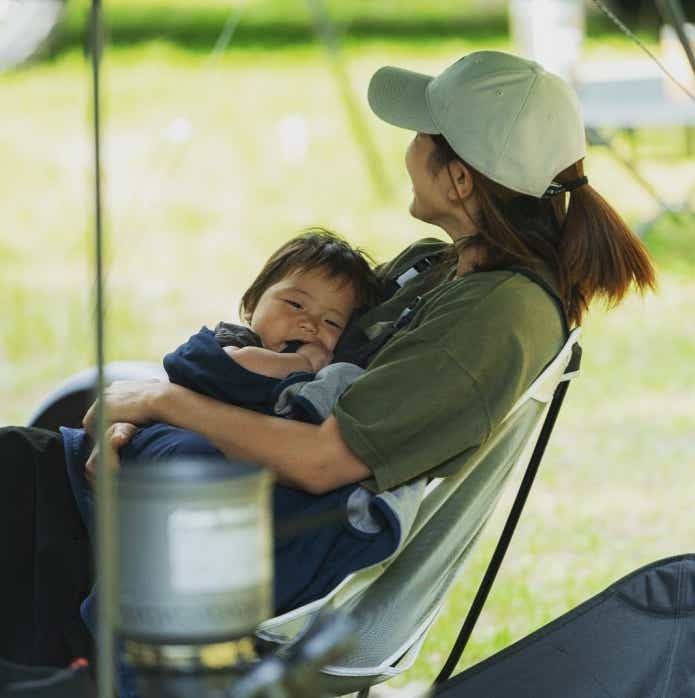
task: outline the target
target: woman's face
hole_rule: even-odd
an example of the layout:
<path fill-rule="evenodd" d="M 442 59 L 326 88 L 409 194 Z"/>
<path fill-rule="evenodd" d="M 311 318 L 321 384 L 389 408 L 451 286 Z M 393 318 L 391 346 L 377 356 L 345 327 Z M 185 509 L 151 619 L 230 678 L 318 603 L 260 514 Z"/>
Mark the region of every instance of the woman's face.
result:
<path fill-rule="evenodd" d="M 250 328 L 258 334 L 264 347 L 274 351 L 282 351 L 290 341 L 319 342 L 329 351 L 333 351 L 357 303 L 353 285 L 341 279 L 331 278 L 321 269 L 296 272 L 269 287 L 261 296 L 251 318 Z"/>
<path fill-rule="evenodd" d="M 461 160 L 455 159 L 433 173 L 431 163 L 436 146 L 432 138 L 426 134 L 418 133 L 408 146 L 405 157 L 406 166 L 412 182 L 413 199 L 410 205 L 410 214 L 425 222 L 436 225 L 445 230 L 454 241 L 477 234 L 479 205 L 474 188 L 474 182 L 471 172 Z"/>
<path fill-rule="evenodd" d="M 405 164 L 412 183 L 413 198 L 409 208 L 411 215 L 425 222 L 440 225 L 443 218 L 449 214 L 451 206 L 447 197 L 447 190 L 450 186 L 447 169 L 443 167 L 437 174 L 433 174 L 430 165 L 430 157 L 434 150 L 435 146 L 429 134 L 417 133 L 407 148 L 405 156 Z"/>

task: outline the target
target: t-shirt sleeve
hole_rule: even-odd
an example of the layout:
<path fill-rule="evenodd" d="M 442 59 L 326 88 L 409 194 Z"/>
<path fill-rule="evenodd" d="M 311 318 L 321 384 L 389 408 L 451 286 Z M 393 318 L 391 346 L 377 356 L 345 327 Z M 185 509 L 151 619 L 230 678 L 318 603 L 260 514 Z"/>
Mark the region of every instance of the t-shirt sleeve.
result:
<path fill-rule="evenodd" d="M 341 433 L 349 448 L 370 468 L 379 491 L 388 489 L 441 466 L 480 445 L 489 434 L 490 422 L 485 401 L 474 378 L 444 347 L 421 340 L 416 331 L 401 338 L 395 338 L 380 354 L 367 371 L 341 396 L 334 411 Z"/>
<path fill-rule="evenodd" d="M 471 454 L 488 439 L 491 432 L 562 344 L 562 328 L 556 308 L 544 291 L 525 279 L 518 280 L 508 273 L 477 274 L 434 293 L 409 326 L 394 335 L 372 362 L 367 371 L 340 398 L 334 411 L 342 435 L 349 448 L 370 468 L 378 490 L 388 489 L 426 473 L 436 476 L 450 474 L 465 466 Z"/>

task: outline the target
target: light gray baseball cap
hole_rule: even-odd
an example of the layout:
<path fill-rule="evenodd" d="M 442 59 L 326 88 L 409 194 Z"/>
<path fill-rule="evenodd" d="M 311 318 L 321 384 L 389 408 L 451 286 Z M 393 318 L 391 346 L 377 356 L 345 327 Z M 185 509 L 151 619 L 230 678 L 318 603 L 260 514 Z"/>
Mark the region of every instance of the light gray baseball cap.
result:
<path fill-rule="evenodd" d="M 400 127 L 428 134 L 441 134 L 461 158 L 492 180 L 520 193 L 541 197 L 557 174 L 586 155 L 585 131 L 578 98 L 573 89 L 558 76 L 546 71 L 536 62 L 498 51 L 478 51 L 463 57 L 435 77 L 391 66 L 381 68 L 372 76 L 367 96 L 372 110 L 384 121 Z"/>

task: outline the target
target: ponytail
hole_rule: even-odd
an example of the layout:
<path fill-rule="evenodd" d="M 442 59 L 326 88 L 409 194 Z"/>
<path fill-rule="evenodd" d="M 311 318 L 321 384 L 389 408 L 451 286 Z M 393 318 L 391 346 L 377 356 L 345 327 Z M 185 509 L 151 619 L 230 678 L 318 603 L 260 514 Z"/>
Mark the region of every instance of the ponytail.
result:
<path fill-rule="evenodd" d="M 611 308 L 619 303 L 633 284 L 640 291 L 655 287 L 655 272 L 644 245 L 630 230 L 617 212 L 588 184 L 548 198 L 539 198 L 519 193 L 491 180 L 466 162 L 462 161 L 472 174 L 479 205 L 476 235 L 462 240 L 441 264 L 451 266 L 463 245 L 479 246 L 483 262 L 476 267 L 481 271 L 519 266 L 548 268 L 553 273 L 571 325 L 579 325 L 591 301 L 601 297 Z M 430 157 L 430 168 L 434 174 L 449 162 L 459 158 L 442 135 L 433 135 L 435 147 Z M 557 175 L 554 180 L 562 184 L 574 183 L 584 176 L 582 159 Z"/>
<path fill-rule="evenodd" d="M 633 284 L 640 292 L 655 287 L 655 272 L 644 245 L 630 230 L 615 209 L 595 190 L 588 184 L 576 189 L 569 194 L 569 205 L 563 217 L 564 201 L 554 206 L 562 221 L 558 251 L 560 255 L 560 266 L 565 275 L 565 301 L 570 322 L 579 324 L 591 301 L 597 297 L 603 299 L 612 308 L 621 301 Z M 556 180 L 561 183 L 571 181 L 583 176 L 583 162 L 579 161 L 557 176 Z"/>

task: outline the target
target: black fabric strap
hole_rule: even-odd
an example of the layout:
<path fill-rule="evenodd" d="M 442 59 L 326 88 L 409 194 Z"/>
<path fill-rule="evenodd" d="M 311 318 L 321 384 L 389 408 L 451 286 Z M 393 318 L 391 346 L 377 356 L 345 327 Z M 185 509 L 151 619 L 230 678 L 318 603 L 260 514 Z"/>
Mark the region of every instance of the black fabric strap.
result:
<path fill-rule="evenodd" d="M 410 270 L 414 270 L 418 274 L 426 272 L 434 266 L 442 258 L 443 254 L 439 253 L 433 255 L 431 254 L 417 258 L 410 268 L 401 273 L 399 276 L 386 280 L 381 300 L 385 301 L 391 298 L 401 288 L 403 284 L 398 281 L 403 276 Z"/>
<path fill-rule="evenodd" d="M 375 337 L 370 339 L 359 325 L 360 316 L 356 316 L 351 319 L 344 331 L 334 351 L 334 361 L 346 361 L 366 368 L 369 362 L 374 356 L 398 330 L 405 326 L 412 318 L 416 307 L 422 299 L 419 295 L 406 309 L 397 320 L 387 326 Z M 428 271 L 442 259 L 442 253 L 423 256 L 415 260 L 412 266 L 404 271 L 399 276 L 385 280 L 381 303 L 389 300 L 403 286 L 398 282 L 409 270 L 414 270 L 418 274 Z"/>
<path fill-rule="evenodd" d="M 570 329 L 566 306 L 554 288 L 540 275 L 536 272 L 525 267 L 520 267 L 514 266 L 509 268 L 509 271 L 521 274 L 542 288 L 554 302 L 562 319 L 565 338 L 569 337 Z"/>
<path fill-rule="evenodd" d="M 562 193 L 571 192 L 587 184 L 588 184 L 588 179 L 585 175 L 569 182 L 563 183 L 553 181 L 551 183 L 543 194 L 541 198 L 547 199 Z"/>
<path fill-rule="evenodd" d="M 363 340 L 359 345 L 351 348 L 350 353 L 349 361 L 362 367 L 366 368 L 370 361 L 376 354 L 395 334 L 399 330 L 407 325 L 412 318 L 418 305 L 420 304 L 421 296 L 417 296 L 398 319 L 389 325 L 370 341 L 362 332 Z M 345 359 L 337 358 L 336 360 L 347 360 Z"/>

